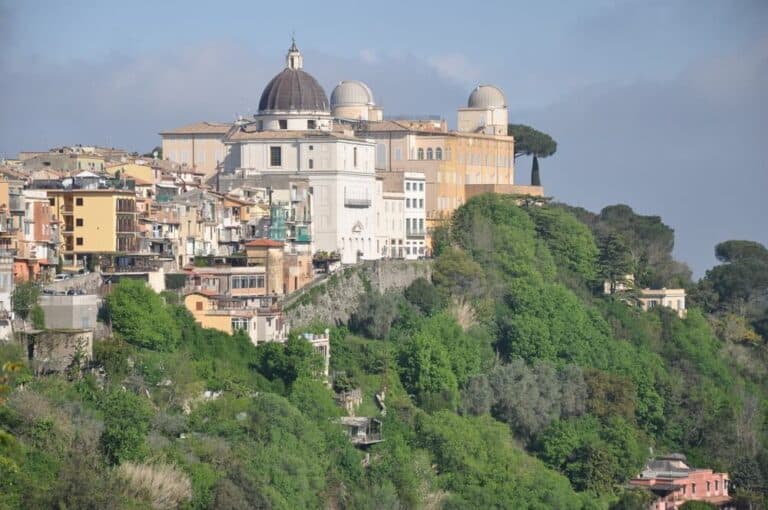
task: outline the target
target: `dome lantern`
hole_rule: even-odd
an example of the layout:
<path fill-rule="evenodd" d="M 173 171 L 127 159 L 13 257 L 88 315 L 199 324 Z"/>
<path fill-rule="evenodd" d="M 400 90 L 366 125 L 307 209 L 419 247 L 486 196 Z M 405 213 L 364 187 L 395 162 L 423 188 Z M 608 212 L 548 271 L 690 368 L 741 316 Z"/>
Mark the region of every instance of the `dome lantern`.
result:
<path fill-rule="evenodd" d="M 297 46 L 296 47 L 295 38 L 292 38 L 292 44 L 287 53 L 286 58 L 286 68 L 295 70 L 303 68 L 303 57 Z"/>

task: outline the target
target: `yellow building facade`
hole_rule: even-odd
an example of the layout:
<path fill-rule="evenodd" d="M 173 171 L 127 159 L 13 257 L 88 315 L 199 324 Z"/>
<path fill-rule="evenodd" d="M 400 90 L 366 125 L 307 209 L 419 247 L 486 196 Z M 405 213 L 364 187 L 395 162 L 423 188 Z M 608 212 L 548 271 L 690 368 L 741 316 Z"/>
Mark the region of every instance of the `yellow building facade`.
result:
<path fill-rule="evenodd" d="M 155 171 L 151 166 L 134 163 L 125 163 L 123 164 L 113 165 L 106 168 L 106 171 L 113 176 L 118 174 L 122 177 L 129 178 L 134 178 L 146 183 L 151 183 L 155 182 Z"/>
<path fill-rule="evenodd" d="M 385 121 L 369 124 L 357 132 L 358 136 L 372 138 L 376 143 L 376 169 L 380 172 L 419 172 L 424 174 L 426 185 L 425 205 L 428 230 L 434 227 L 468 199 L 467 192 L 468 186 L 485 185 L 507 190 L 514 185 L 515 176 L 514 161 L 514 138 L 507 136 L 448 131 L 445 122 L 415 121 Z"/>
<path fill-rule="evenodd" d="M 48 195 L 55 219 L 59 225 L 61 252 L 66 258 L 72 258 L 72 264 L 77 265 L 78 259 L 87 254 L 104 254 L 133 253 L 138 251 L 138 232 L 135 194 L 130 191 L 108 190 L 49 190 Z"/>
<path fill-rule="evenodd" d="M 223 164 L 227 154 L 227 149 L 223 142 L 225 134 L 233 127 L 230 123 L 200 122 L 161 132 L 163 158 L 182 165 L 186 165 L 195 170 L 202 172 L 207 176 L 212 175 L 218 166 Z"/>

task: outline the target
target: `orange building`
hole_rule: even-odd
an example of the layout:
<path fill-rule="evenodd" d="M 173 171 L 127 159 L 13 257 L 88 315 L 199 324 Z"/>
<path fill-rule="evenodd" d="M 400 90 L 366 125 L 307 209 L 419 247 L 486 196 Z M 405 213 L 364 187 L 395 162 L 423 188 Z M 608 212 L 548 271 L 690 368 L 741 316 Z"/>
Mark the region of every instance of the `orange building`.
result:
<path fill-rule="evenodd" d="M 680 454 L 673 454 L 666 456 L 658 457 L 648 462 L 640 475 L 629 482 L 631 486 L 647 489 L 656 497 L 647 510 L 676 510 L 687 501 L 700 501 L 712 504 L 719 508 L 732 508 L 729 493 L 729 479 L 727 473 L 717 473 L 710 469 L 701 469 L 691 468 L 686 462 L 685 456 Z"/>

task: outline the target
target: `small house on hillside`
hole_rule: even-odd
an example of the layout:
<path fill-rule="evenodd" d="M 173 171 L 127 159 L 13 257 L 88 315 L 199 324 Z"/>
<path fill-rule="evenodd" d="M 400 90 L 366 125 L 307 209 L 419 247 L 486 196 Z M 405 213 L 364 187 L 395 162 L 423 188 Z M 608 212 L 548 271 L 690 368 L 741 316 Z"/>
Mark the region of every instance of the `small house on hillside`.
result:
<path fill-rule="evenodd" d="M 629 482 L 630 486 L 646 489 L 656 497 L 647 510 L 675 510 L 679 508 L 687 501 L 700 501 L 709 503 L 723 509 L 729 509 L 733 508 L 729 494 L 729 478 L 727 473 L 717 473 L 710 469 L 704 469 L 692 468 L 687 464 L 685 455 L 679 454 L 664 455 L 648 461 L 641 473 Z"/>
<path fill-rule="evenodd" d="M 383 441 L 382 430 L 382 424 L 380 420 L 374 418 L 364 417 L 343 417 L 338 420 L 343 428 L 345 433 L 348 437 L 353 445 L 364 447 L 373 444 L 379 443 Z"/>

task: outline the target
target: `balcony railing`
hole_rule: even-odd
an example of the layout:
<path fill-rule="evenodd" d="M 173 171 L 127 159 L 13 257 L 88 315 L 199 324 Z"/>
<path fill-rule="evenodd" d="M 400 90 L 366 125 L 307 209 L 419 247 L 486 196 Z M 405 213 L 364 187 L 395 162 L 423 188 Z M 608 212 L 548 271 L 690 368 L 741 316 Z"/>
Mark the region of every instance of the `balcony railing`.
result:
<path fill-rule="evenodd" d="M 406 234 L 407 237 L 415 238 L 420 237 L 425 237 L 426 233 L 424 229 L 407 229 Z"/>
<path fill-rule="evenodd" d="M 367 197 L 349 196 L 345 195 L 344 200 L 344 205 L 347 207 L 366 208 L 371 206 L 371 199 Z"/>
<path fill-rule="evenodd" d="M 218 236 L 219 242 L 227 243 L 236 242 L 241 242 L 241 237 L 240 233 L 233 229 L 224 229 L 220 230 Z"/>
<path fill-rule="evenodd" d="M 20 195 L 11 194 L 9 197 L 9 209 L 12 211 L 24 211 L 25 209 L 24 198 Z"/>

